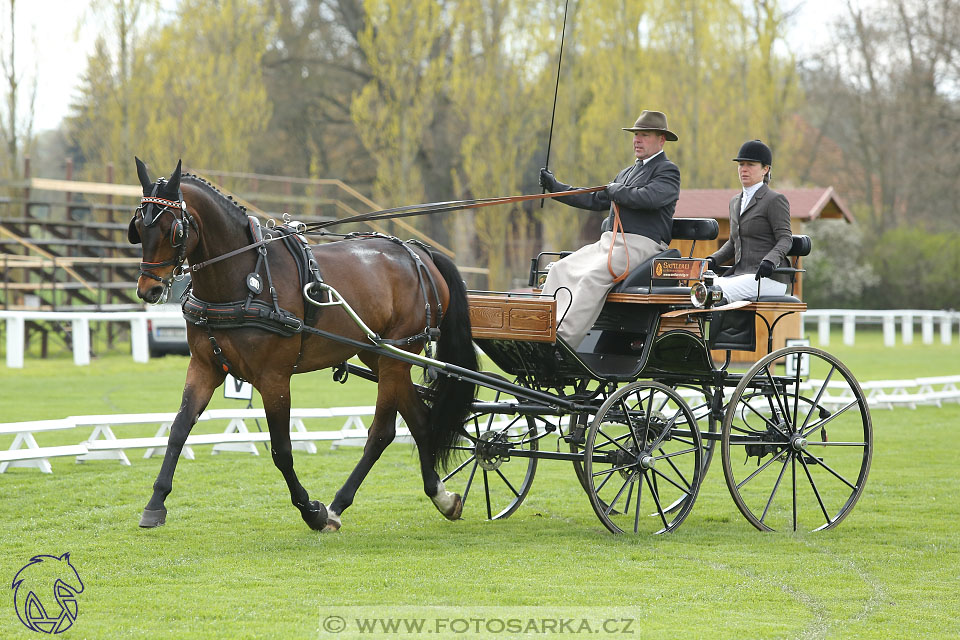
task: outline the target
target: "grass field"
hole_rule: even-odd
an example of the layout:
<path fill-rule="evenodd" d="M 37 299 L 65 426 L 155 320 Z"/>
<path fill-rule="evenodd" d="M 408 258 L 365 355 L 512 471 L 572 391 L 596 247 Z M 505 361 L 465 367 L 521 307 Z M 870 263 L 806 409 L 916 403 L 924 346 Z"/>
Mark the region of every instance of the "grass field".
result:
<path fill-rule="evenodd" d="M 423 495 L 415 456 L 409 444 L 391 446 L 365 482 L 339 533 L 321 536 L 303 525 L 269 456 L 225 453 L 212 458 L 207 447 L 198 447 L 196 460 L 180 462 L 165 527 L 143 531 L 136 526 L 161 460 L 130 453 L 131 468 L 107 460 L 78 464 L 69 458 L 53 459 L 54 474 L 15 468 L 0 476 L 0 580 L 7 584 L 32 555 L 68 553 L 85 586 L 75 624 L 63 638 L 273 638 L 356 637 L 356 629 L 332 635 L 323 626 L 330 616 L 377 615 L 491 619 L 517 615 L 546 619 L 575 618 L 632 620 L 588 635 L 598 637 L 685 638 L 952 638 L 960 636 L 960 552 L 958 482 L 960 404 L 873 412 L 875 448 L 867 490 L 852 514 L 837 529 L 822 533 L 760 533 L 745 522 L 728 496 L 719 461 L 712 466 L 691 516 L 669 536 L 611 536 L 597 520 L 568 463 L 543 461 L 525 504 L 507 520 L 487 523 L 475 513 L 460 522 L 446 522 Z M 48 361 L 28 358 L 24 370 L 0 369 L 0 422 L 84 414 L 176 410 L 187 359 L 169 357 L 135 365 L 128 355 L 108 355 L 76 368 L 67 353 Z M 830 348 L 862 381 L 960 373 L 958 344 L 884 348 L 879 334 L 859 332 L 857 347 L 843 347 L 837 334 Z M 296 454 L 297 471 L 312 497 L 328 503 L 360 456 L 356 448 L 333 450 L 321 445 L 318 455 Z M 371 404 L 375 386 L 356 378 L 337 386 L 327 372 L 294 377 L 294 407 Z M 17 619 L 11 590 L 0 606 L 0 638 L 34 637 Z M 70 431 L 38 435 L 41 445 L 77 442 L 88 434 Z M 478 637 L 449 622 L 441 628 L 427 627 L 432 637 Z M 211 407 L 240 406 L 215 395 Z M 511 637 L 487 623 L 488 637 Z"/>

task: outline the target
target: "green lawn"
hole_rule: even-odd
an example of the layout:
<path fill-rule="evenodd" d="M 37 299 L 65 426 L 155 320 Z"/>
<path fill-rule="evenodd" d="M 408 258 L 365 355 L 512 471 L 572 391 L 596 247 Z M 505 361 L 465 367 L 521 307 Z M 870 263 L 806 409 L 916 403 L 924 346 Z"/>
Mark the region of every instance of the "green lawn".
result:
<path fill-rule="evenodd" d="M 423 495 L 416 458 L 409 444 L 390 446 L 364 484 L 339 533 L 321 536 L 303 525 L 269 456 L 231 453 L 211 457 L 209 447 L 197 447 L 197 461 L 183 460 L 178 468 L 166 526 L 150 531 L 136 527 L 161 461 L 130 450 L 130 468 L 111 460 L 77 464 L 70 458 L 53 459 L 54 474 L 15 468 L 0 476 L 0 579 L 9 582 L 32 555 L 69 553 L 85 585 L 76 622 L 63 638 L 272 638 L 355 637 L 356 633 L 325 634 L 321 625 L 330 615 L 397 617 L 420 611 L 427 617 L 506 617 L 511 614 L 551 619 L 583 616 L 634 620 L 628 630 L 594 637 L 687 638 L 946 638 L 959 636 L 960 507 L 956 498 L 960 404 L 873 412 L 875 448 L 867 490 L 852 514 L 836 529 L 825 533 L 760 533 L 745 522 L 728 496 L 718 459 L 711 468 L 692 514 L 675 533 L 662 537 L 610 535 L 598 521 L 567 462 L 542 461 L 525 504 L 506 521 L 488 522 L 472 511 L 460 522 L 446 522 Z M 87 367 L 76 367 L 66 352 L 50 360 L 27 359 L 24 370 L 0 369 L 0 421 L 52 418 L 75 414 L 176 410 L 187 359 L 168 357 L 137 365 L 126 355 L 102 356 Z M 856 347 L 844 347 L 837 332 L 829 349 L 862 381 L 960 373 L 960 344 L 884 348 L 879 333 L 858 332 Z M 328 503 L 359 457 L 359 449 L 321 447 L 318 455 L 296 454 L 297 471 L 312 497 Z M 326 372 L 294 377 L 293 402 L 298 407 L 371 404 L 375 386 L 354 378 L 341 387 Z M 0 638 L 35 637 L 17 619 L 10 591 L 0 608 Z M 40 445 L 78 442 L 86 432 L 39 434 Z M 243 406 L 217 394 L 211 407 Z M 433 637 L 476 637 L 472 634 L 437 632 Z"/>

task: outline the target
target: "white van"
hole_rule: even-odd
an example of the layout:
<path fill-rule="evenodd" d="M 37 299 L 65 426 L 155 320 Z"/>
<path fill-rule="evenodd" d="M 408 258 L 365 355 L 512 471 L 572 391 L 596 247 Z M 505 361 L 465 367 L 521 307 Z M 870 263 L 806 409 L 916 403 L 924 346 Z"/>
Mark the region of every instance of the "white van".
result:
<path fill-rule="evenodd" d="M 155 357 L 170 354 L 186 355 L 190 354 L 186 336 L 186 321 L 182 316 L 174 319 L 156 319 L 148 320 L 148 344 L 150 357 Z M 173 281 L 167 301 L 163 304 L 150 307 L 159 311 L 181 311 L 180 301 L 183 294 L 190 283 L 190 277 L 188 273 L 183 279 Z"/>

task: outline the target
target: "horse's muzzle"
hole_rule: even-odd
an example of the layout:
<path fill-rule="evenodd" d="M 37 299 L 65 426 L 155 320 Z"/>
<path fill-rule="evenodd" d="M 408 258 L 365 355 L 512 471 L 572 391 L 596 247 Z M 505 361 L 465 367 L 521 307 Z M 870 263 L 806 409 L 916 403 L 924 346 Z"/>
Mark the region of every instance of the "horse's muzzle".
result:
<path fill-rule="evenodd" d="M 149 280 L 149 285 L 145 288 L 138 284 L 137 293 L 138 297 L 150 304 L 155 304 L 162 300 L 164 296 L 165 286 L 161 283 L 156 283 Z"/>

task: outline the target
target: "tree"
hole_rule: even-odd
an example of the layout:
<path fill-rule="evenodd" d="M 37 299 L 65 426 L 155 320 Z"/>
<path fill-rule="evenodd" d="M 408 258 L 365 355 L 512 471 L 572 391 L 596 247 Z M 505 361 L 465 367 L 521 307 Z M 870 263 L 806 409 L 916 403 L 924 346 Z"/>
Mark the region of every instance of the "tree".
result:
<path fill-rule="evenodd" d="M 846 14 L 835 27 L 837 49 L 810 62 L 805 75 L 808 94 L 807 115 L 823 135 L 809 137 L 816 141 L 828 138 L 838 145 L 841 153 L 824 159 L 819 156 L 819 146 L 809 146 L 807 153 L 819 161 L 809 163 L 811 177 L 836 176 L 849 179 L 849 192 L 866 206 L 867 221 L 878 235 L 901 224 L 922 224 L 931 230 L 960 228 L 960 186 L 955 179 L 960 167 L 960 105 L 955 94 L 960 78 L 960 45 L 955 36 L 960 28 L 960 6 L 955 2 L 923 2 L 919 0 L 882 0 L 866 7 L 848 0 Z"/>
<path fill-rule="evenodd" d="M 271 111 L 263 81 L 261 61 L 269 35 L 267 14 L 256 0 L 220 0 L 213 2 L 182 0 L 173 21 L 141 38 L 133 50 L 126 105 L 130 134 L 129 150 L 162 166 L 173 165 L 181 156 L 189 167 L 247 171 L 251 162 L 254 138 L 264 130 Z M 122 120 L 121 80 L 116 63 L 108 60 L 92 61 L 70 124 L 71 133 L 86 161 L 94 165 L 114 161 L 124 179 L 132 179 L 133 166 L 123 141 L 126 129 Z M 101 130 L 110 144 L 104 145 L 90 135 L 87 130 Z M 114 100 L 101 101 L 112 93 Z"/>
<path fill-rule="evenodd" d="M 264 77 L 272 107 L 272 115 L 260 145 L 263 153 L 254 159 L 254 169 L 260 172 L 287 175 L 307 175 L 313 177 L 340 177 L 355 186 L 368 189 L 375 179 L 376 171 L 370 154 L 363 145 L 350 113 L 352 99 L 372 77 L 357 40 L 364 24 L 364 14 L 359 0 L 271 0 L 269 13 L 275 20 L 275 36 L 269 43 L 263 59 Z"/>
<path fill-rule="evenodd" d="M 28 154 L 33 141 L 33 128 L 34 106 L 36 95 L 36 72 L 24 87 L 24 73 L 17 67 L 16 56 L 15 0 L 9 0 L 9 33 L 3 34 L 2 45 L 3 52 L 0 56 L 0 66 L 6 86 L 6 95 L 0 115 L 0 132 L 4 145 L 3 172 L 9 176 L 18 176 L 23 157 Z"/>
<path fill-rule="evenodd" d="M 366 3 L 367 21 L 357 40 L 370 68 L 371 79 L 353 100 L 351 114 L 362 141 L 376 163 L 377 175 L 374 185 L 374 198 L 385 205 L 421 203 L 425 189 L 418 157 L 422 152 L 422 137 L 432 121 L 444 71 L 444 60 L 440 54 L 451 22 L 444 10 L 444 4 L 433 0 L 372 0 Z"/>
<path fill-rule="evenodd" d="M 870 249 L 865 246 L 862 227 L 841 220 L 820 219 L 810 223 L 805 230 L 813 239 L 813 251 L 804 260 L 803 292 L 805 301 L 812 308 L 855 308 L 863 304 L 872 309 L 875 303 L 865 300 L 864 293 L 879 285 L 879 279 L 870 261 Z"/>
<path fill-rule="evenodd" d="M 538 114 L 528 107 L 535 101 L 534 86 L 524 81 L 524 72 L 534 54 L 533 47 L 524 47 L 520 36 L 528 27 L 527 3 L 517 0 L 464 0 L 457 5 L 457 18 L 448 88 L 450 102 L 460 124 L 459 162 L 454 165 L 455 191 L 459 197 L 483 197 L 518 193 L 526 177 L 520 169 L 529 165 L 535 148 Z M 471 218 L 483 259 L 490 269 L 489 287 L 508 287 L 512 285 L 510 277 L 527 263 L 530 247 L 527 241 L 532 231 L 528 207 L 503 205 L 478 210 Z M 457 228 L 463 228 L 461 215 L 451 220 Z"/>

